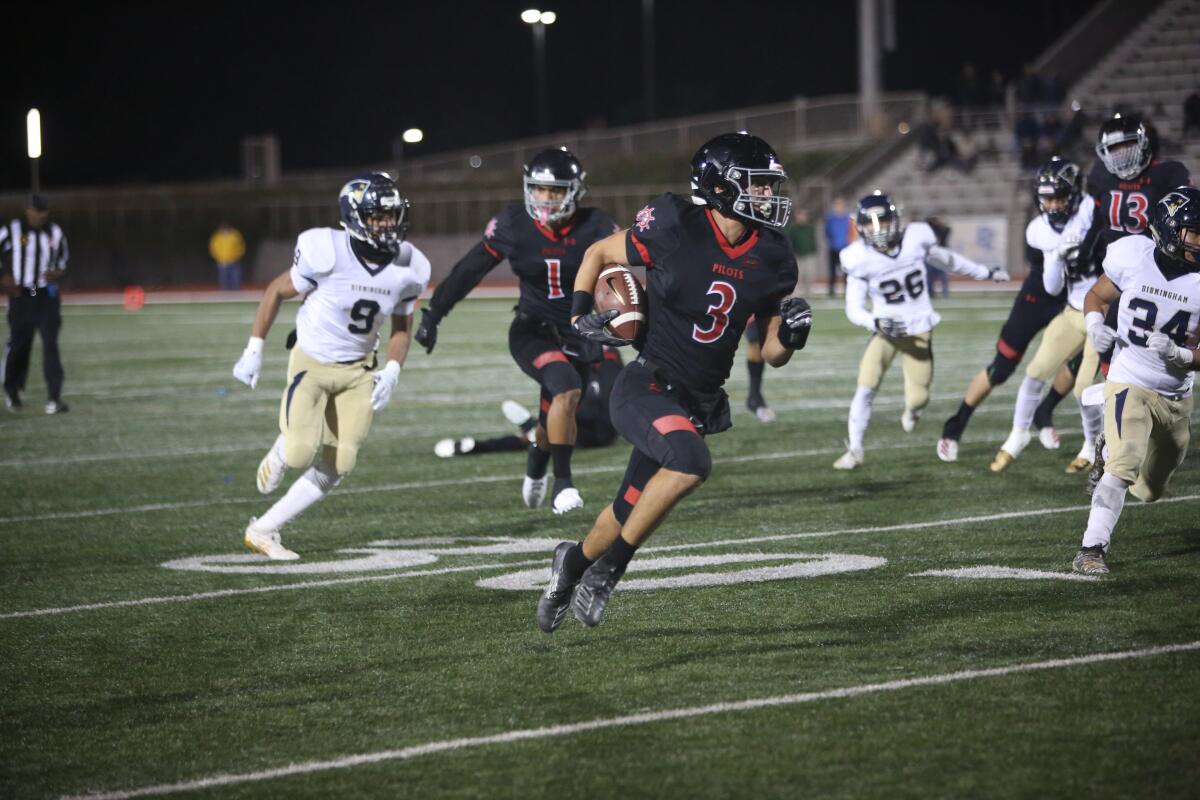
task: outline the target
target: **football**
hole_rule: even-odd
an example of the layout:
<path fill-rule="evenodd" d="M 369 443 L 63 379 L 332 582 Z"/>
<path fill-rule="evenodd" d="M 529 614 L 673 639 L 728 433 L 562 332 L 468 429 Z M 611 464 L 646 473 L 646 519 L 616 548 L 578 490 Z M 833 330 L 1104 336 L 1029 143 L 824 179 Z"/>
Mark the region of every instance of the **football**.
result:
<path fill-rule="evenodd" d="M 620 313 L 607 324 L 608 332 L 618 338 L 631 343 L 641 336 L 646 325 L 645 292 L 636 277 L 629 268 L 619 265 L 609 265 L 603 269 L 598 279 L 593 293 L 595 308 L 599 313 L 615 309 Z"/>

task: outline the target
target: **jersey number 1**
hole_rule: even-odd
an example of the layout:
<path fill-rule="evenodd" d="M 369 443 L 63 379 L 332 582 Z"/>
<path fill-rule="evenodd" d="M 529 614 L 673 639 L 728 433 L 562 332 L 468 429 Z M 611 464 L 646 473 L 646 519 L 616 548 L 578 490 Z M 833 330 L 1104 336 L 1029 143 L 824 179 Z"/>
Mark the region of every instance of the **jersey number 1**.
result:
<path fill-rule="evenodd" d="M 561 275 L 561 261 L 557 259 L 546 259 L 547 268 L 548 296 L 549 299 L 560 299 L 566 297 L 562 288 Z"/>
<path fill-rule="evenodd" d="M 708 306 L 707 313 L 713 323 L 706 329 L 702 329 L 698 324 L 693 326 L 693 339 L 704 344 L 715 342 L 721 336 L 730 323 L 729 313 L 735 303 L 737 295 L 735 287 L 728 283 L 721 281 L 713 281 L 707 292 L 708 296 L 716 295 L 718 299 L 716 303 Z"/>

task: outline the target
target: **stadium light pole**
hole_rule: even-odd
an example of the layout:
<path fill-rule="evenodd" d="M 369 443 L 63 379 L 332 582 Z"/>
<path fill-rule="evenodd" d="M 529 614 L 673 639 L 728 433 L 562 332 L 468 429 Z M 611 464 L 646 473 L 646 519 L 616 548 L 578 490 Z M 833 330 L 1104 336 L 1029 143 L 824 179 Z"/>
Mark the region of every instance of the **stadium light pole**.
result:
<path fill-rule="evenodd" d="M 545 56 L 545 28 L 556 21 L 557 17 L 555 12 L 530 8 L 521 13 L 521 20 L 532 27 L 535 69 L 535 79 L 538 108 L 537 112 L 538 124 L 538 132 L 542 134 L 547 133 L 547 86 Z"/>
<path fill-rule="evenodd" d="M 40 111 L 36 108 L 28 110 L 26 122 L 27 126 L 27 150 L 31 165 L 31 190 L 34 194 L 40 191 L 39 169 L 40 158 L 42 154 Z"/>

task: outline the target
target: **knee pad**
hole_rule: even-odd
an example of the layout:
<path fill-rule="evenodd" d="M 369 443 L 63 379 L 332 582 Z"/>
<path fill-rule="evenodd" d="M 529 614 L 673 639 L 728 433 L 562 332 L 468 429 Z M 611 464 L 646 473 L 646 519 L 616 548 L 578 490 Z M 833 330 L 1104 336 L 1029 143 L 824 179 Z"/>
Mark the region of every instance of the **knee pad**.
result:
<path fill-rule="evenodd" d="M 711 474 L 712 464 L 711 454 L 702 438 L 698 434 L 688 431 L 675 431 L 665 436 L 669 449 L 668 456 L 662 466 L 673 471 L 698 476 L 702 482 Z"/>
<path fill-rule="evenodd" d="M 1020 362 L 998 352 L 986 370 L 989 382 L 993 387 L 1003 384 L 1013 373 Z"/>

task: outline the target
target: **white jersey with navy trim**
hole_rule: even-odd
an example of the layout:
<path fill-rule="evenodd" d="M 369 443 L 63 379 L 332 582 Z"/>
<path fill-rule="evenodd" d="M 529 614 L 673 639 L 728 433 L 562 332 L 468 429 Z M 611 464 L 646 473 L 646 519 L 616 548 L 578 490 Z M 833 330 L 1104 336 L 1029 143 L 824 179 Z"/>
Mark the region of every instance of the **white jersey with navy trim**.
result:
<path fill-rule="evenodd" d="M 410 315 L 430 279 L 430 263 L 423 253 L 410 243 L 404 241 L 392 263 L 377 266 L 360 260 L 351 249 L 350 238 L 346 231 L 329 228 L 316 228 L 305 231 L 298 237 L 291 277 L 294 288 L 306 296 L 297 317 L 297 344 L 308 356 L 325 363 L 343 363 L 363 360 L 376 348 L 383 321 L 392 315 Z"/>
<path fill-rule="evenodd" d="M 1194 372 L 1191 368 L 1168 365 L 1157 353 L 1146 348 L 1147 336 L 1156 331 L 1165 333 L 1182 346 L 1193 347 L 1200 322 L 1200 273 L 1188 272 L 1168 280 L 1155 261 L 1155 242 L 1145 235 L 1130 235 L 1110 243 L 1103 264 L 1104 272 L 1121 292 L 1118 320 L 1118 339 L 1108 375 L 1108 381 L 1139 386 L 1172 398 L 1187 396 L 1192 393 Z"/>

